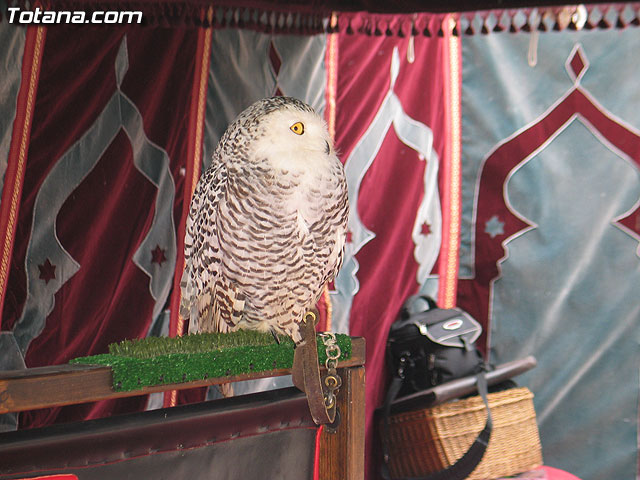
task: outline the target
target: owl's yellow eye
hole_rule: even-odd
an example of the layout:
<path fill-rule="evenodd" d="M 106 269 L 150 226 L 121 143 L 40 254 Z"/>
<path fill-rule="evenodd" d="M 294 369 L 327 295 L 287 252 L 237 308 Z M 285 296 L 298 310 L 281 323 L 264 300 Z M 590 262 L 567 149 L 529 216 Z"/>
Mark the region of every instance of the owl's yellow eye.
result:
<path fill-rule="evenodd" d="M 296 122 L 290 127 L 291 131 L 298 135 L 302 135 L 304 132 L 304 124 L 301 122 Z"/>

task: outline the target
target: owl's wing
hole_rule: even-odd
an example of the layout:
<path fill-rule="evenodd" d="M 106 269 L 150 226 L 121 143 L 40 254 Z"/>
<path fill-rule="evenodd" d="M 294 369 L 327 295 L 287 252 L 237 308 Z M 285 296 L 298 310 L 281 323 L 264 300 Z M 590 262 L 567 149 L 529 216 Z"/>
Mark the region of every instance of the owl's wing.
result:
<path fill-rule="evenodd" d="M 220 199 L 227 188 L 227 169 L 224 163 L 218 162 L 205 172 L 195 189 L 186 226 L 185 239 L 184 269 L 181 281 L 181 296 L 180 313 L 184 319 L 190 319 L 189 332 L 208 331 L 228 331 L 228 325 L 222 318 L 221 312 L 235 308 L 233 297 L 227 291 L 230 287 L 221 277 L 219 240 L 216 225 Z M 227 305 L 229 296 L 232 298 L 230 307 Z"/>
<path fill-rule="evenodd" d="M 349 204 L 346 179 L 344 176 L 344 171 L 340 169 L 340 174 L 338 177 L 338 185 L 336 188 L 337 201 L 331 220 L 334 226 L 336 233 L 336 242 L 329 258 L 327 275 L 324 284 L 334 280 L 342 266 L 344 254 L 344 250 L 348 225 L 349 209 Z"/>
<path fill-rule="evenodd" d="M 321 285 L 322 290 L 326 284 L 335 278 L 342 265 L 347 228 L 349 207 L 346 180 L 343 169 L 337 163 L 332 175 L 320 186 L 320 195 L 315 203 L 320 207 L 317 217 L 313 218 L 309 228 L 314 244 L 313 255 L 317 256 L 323 260 L 324 267 L 322 273 Z M 318 295 L 322 293 L 321 289 Z"/>

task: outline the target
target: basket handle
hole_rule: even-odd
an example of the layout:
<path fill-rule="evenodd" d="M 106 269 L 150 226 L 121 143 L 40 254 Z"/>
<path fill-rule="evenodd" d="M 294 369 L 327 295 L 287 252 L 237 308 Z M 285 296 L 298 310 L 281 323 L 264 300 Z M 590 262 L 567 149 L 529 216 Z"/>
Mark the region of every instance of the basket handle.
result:
<path fill-rule="evenodd" d="M 442 470 L 420 477 L 405 477 L 398 480 L 462 480 L 469 476 L 481 461 L 487 448 L 490 439 L 493 423 L 488 400 L 488 387 L 484 371 L 476 374 L 476 382 L 478 390 L 487 410 L 487 419 L 484 427 L 465 454 L 453 464 Z M 402 385 L 403 378 L 394 376 L 387 395 L 385 399 L 384 412 L 383 453 L 383 463 L 381 469 L 382 477 L 386 480 L 391 480 L 388 466 L 389 454 L 388 440 L 389 430 L 389 419 L 391 404 L 397 395 Z"/>

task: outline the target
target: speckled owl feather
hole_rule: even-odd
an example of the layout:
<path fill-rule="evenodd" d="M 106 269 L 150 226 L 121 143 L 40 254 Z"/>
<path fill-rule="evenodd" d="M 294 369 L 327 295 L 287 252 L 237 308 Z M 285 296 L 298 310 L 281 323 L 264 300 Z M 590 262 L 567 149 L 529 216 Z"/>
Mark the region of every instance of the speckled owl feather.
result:
<path fill-rule="evenodd" d="M 191 202 L 185 237 L 185 267 L 181 283 L 181 315 L 190 322 L 189 331 L 227 331 L 239 328 L 253 329 L 288 335 L 298 344 L 301 340 L 299 326 L 305 312 L 315 305 L 327 283 L 333 279 L 341 266 L 348 218 L 348 196 L 343 167 L 336 155 L 324 121 L 306 104 L 293 98 L 273 97 L 256 102 L 244 111 L 227 129 L 214 152 L 212 164 L 199 181 Z"/>

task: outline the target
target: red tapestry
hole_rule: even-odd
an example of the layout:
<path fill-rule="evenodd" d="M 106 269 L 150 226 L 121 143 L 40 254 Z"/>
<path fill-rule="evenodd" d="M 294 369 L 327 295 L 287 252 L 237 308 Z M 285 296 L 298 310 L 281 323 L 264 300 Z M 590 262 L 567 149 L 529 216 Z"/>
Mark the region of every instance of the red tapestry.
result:
<path fill-rule="evenodd" d="M 152 322 L 164 309 L 172 282 L 176 252 L 173 219 L 181 219 L 187 155 L 188 119 L 198 30 L 130 29 L 69 29 L 62 27 L 48 30 L 40 74 L 40 86 L 35 102 L 33 124 L 1 329 L 13 329 L 28 366 L 60 364 L 79 356 L 104 353 L 111 342 L 146 336 Z M 24 413 L 22 423 L 32 427 L 55 422 L 91 418 L 144 408 L 146 397 Z"/>
<path fill-rule="evenodd" d="M 444 37 L 388 37 L 363 34 L 366 29 L 387 28 L 384 19 L 377 25 L 372 25 L 370 17 L 354 15 L 340 17 L 336 115 L 336 143 L 347 172 L 347 178 L 352 196 L 351 209 L 355 207 L 363 226 L 357 225 L 349 234 L 350 248 L 358 248 L 355 257 L 359 286 L 354 296 L 349 317 L 349 331 L 351 335 L 365 337 L 367 342 L 366 421 L 367 440 L 366 444 L 367 478 L 372 478 L 377 467 L 374 438 L 374 409 L 381 404 L 386 386 L 385 347 L 389 326 L 396 318 L 404 301 L 420 289 L 417 274 L 420 266 L 414 253 L 415 247 L 413 237 L 417 214 L 425 198 L 425 171 L 443 157 L 445 148 L 445 82 L 441 65 L 445 43 Z M 402 137 L 402 129 L 407 123 L 432 135 L 431 156 L 425 159 L 417 147 Z M 441 18 L 420 16 L 415 27 L 436 32 L 440 27 Z M 357 168 L 351 163 L 363 157 L 362 153 L 353 154 L 355 148 L 365 152 L 369 143 L 373 144 L 367 167 Z M 418 225 L 419 234 L 428 240 L 433 231 L 440 226 L 425 221 Z M 374 237 L 363 240 L 358 232 L 363 229 L 373 232 Z M 394 95 L 402 109 L 395 110 L 389 106 L 393 101 L 389 95 Z M 410 33 L 411 23 L 391 24 L 394 30 L 402 25 Z M 347 29 L 362 30 L 362 34 L 348 34 Z M 393 68 L 394 56 L 400 62 Z M 377 126 L 386 121 L 386 128 Z M 437 263 L 432 270 L 437 273 Z"/>

